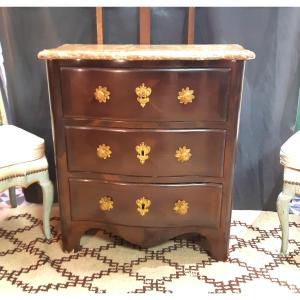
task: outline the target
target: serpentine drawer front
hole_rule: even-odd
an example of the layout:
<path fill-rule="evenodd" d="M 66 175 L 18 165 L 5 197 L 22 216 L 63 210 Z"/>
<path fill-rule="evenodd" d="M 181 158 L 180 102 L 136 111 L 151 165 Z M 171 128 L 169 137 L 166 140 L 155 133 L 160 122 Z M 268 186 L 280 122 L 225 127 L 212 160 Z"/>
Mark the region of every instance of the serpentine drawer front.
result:
<path fill-rule="evenodd" d="M 145 184 L 123 183 L 109 183 L 96 180 L 80 180 L 70 179 L 71 203 L 71 210 L 72 220 L 77 221 L 84 221 L 91 220 L 106 223 L 134 226 L 173 227 L 180 226 L 203 226 L 215 228 L 219 228 L 222 193 L 222 186 L 217 184 Z M 82 201 L 83 197 L 87 200 Z"/>
<path fill-rule="evenodd" d="M 80 249 L 80 238 L 89 229 L 98 228 L 119 236 L 131 243 L 143 247 L 154 246 L 167 240 L 186 233 L 196 233 L 202 236 L 201 244 L 214 259 L 223 260 L 227 259 L 232 203 L 231 196 L 243 74 L 245 60 L 254 58 L 254 53 L 237 45 L 82 45 L 65 45 L 55 49 L 45 50 L 39 53 L 39 58 L 47 60 L 53 135 L 54 140 L 58 198 L 60 205 L 60 213 L 63 249 L 69 251 Z"/>
<path fill-rule="evenodd" d="M 223 173 L 224 153 L 226 132 L 223 130 L 209 130 L 205 129 L 195 130 L 152 130 L 97 128 L 77 128 L 72 127 L 66 129 L 68 160 L 69 171 L 84 171 L 131 175 L 156 176 L 172 176 L 195 175 L 222 177 Z"/>
<path fill-rule="evenodd" d="M 61 68 L 63 107 L 65 116 L 78 117 L 98 117 L 112 119 L 141 120 L 188 121 L 225 121 L 227 116 L 228 90 L 231 77 L 231 68 L 179 69 L 123 69 L 69 68 Z"/>

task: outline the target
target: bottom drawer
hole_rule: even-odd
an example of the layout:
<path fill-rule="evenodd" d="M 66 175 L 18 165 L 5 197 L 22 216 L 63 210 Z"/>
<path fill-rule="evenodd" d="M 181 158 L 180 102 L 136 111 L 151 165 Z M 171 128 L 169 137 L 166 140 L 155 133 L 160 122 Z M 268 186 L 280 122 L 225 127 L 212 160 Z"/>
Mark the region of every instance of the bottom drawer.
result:
<path fill-rule="evenodd" d="M 186 226 L 201 226 L 218 228 L 219 224 L 222 198 L 222 184 L 151 184 L 106 182 L 98 180 L 90 180 L 70 179 L 71 207 L 72 220 L 77 221 L 95 221 L 99 222 L 133 226 L 169 227 Z"/>

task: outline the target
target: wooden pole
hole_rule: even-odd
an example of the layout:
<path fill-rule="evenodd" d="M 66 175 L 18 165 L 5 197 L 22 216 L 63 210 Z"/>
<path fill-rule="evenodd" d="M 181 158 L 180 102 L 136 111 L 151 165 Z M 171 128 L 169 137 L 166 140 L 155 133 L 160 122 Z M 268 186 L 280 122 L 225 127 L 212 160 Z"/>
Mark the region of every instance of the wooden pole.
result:
<path fill-rule="evenodd" d="M 97 34 L 97 44 L 103 44 L 103 24 L 102 11 L 102 7 L 97 7 L 96 10 L 96 18 Z"/>
<path fill-rule="evenodd" d="M 142 7 L 140 8 L 139 9 L 139 40 L 140 44 L 149 44 L 151 43 L 150 32 L 150 8 L 148 7 Z"/>
<path fill-rule="evenodd" d="M 195 23 L 195 9 L 194 7 L 190 7 L 188 10 L 188 25 L 187 40 L 187 44 L 192 44 L 194 43 L 194 39 Z"/>

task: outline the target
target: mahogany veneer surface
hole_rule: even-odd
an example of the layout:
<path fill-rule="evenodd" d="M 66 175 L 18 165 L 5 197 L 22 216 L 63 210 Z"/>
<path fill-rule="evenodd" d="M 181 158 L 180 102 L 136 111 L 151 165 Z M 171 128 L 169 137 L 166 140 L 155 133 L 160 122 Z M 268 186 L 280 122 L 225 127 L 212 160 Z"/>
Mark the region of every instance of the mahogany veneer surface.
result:
<path fill-rule="evenodd" d="M 106 182 L 95 180 L 84 180 L 70 179 L 70 187 L 72 200 L 71 215 L 73 220 L 82 221 L 89 221 L 89 220 L 122 225 L 154 227 L 174 227 L 183 226 L 200 225 L 213 228 L 219 228 L 222 193 L 222 185 L 218 184 L 150 184 L 132 183 Z M 137 199 L 142 195 L 151 200 L 150 212 L 141 217 L 136 210 L 135 198 Z M 109 194 L 114 200 L 114 207 L 110 213 L 103 212 L 99 212 L 98 205 L 98 199 Z M 173 209 L 174 204 L 177 200 L 189 198 L 189 207 L 190 213 L 180 216 L 176 215 Z"/>
<path fill-rule="evenodd" d="M 223 177 L 223 171 L 226 130 L 212 130 L 204 129 L 194 130 L 190 129 L 186 130 L 179 129 L 167 130 L 158 129 L 154 130 L 148 129 L 123 129 L 80 127 L 67 127 L 65 132 L 67 140 L 68 165 L 69 171 L 80 171 L 97 172 L 141 176 L 173 176 L 198 175 L 219 177 Z M 137 154 L 134 147 L 142 142 L 143 142 L 151 147 L 149 158 L 142 166 L 137 158 Z M 191 152 L 191 158 L 185 162 L 178 162 L 175 156 L 177 148 L 187 145 Z M 103 143 L 110 146 L 112 152 L 110 158 L 102 161 L 97 155 L 96 150 L 98 145 Z"/>
<path fill-rule="evenodd" d="M 103 68 L 99 69 L 93 68 L 84 69 L 80 68 L 63 68 L 61 75 L 63 103 L 63 107 L 64 115 L 70 117 L 100 117 L 104 119 L 123 120 L 158 121 L 226 121 L 228 100 L 229 84 L 231 75 L 230 68 L 176 69 L 169 68 L 151 69 L 121 69 Z M 151 101 L 147 104 L 147 108 L 136 112 L 137 106 L 135 88 L 145 82 L 152 90 L 151 97 Z M 99 82 L 110 90 L 112 101 L 108 101 L 106 105 L 100 105 L 95 101 L 94 96 L 95 87 L 98 86 Z M 189 105 L 181 105 L 177 100 L 177 94 L 182 88 L 191 87 L 192 85 L 196 99 Z M 211 90 L 206 88 L 209 83 Z"/>

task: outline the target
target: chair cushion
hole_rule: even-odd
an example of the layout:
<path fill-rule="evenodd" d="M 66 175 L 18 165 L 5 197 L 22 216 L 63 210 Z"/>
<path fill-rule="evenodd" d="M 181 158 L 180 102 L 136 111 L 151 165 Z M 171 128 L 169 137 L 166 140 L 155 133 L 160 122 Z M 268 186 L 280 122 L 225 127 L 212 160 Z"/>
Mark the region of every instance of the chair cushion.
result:
<path fill-rule="evenodd" d="M 1 168 L 38 159 L 44 156 L 44 139 L 37 136 L 22 129 L 12 125 L 2 125 L 0 128 L 0 139 L 1 143 L 0 148 L 0 168 Z"/>
<path fill-rule="evenodd" d="M 298 131 L 287 140 L 282 146 L 280 152 L 280 163 L 285 166 L 290 167 L 288 168 L 300 169 L 300 131 Z"/>
<path fill-rule="evenodd" d="M 17 183 L 23 182 L 23 184 L 29 183 L 25 181 L 22 181 L 22 176 L 26 176 L 31 174 L 47 170 L 48 168 L 48 164 L 47 160 L 45 156 L 42 157 L 42 158 L 35 160 L 5 167 L 4 168 L 0 168 L 0 191 L 6 189 L 7 187 L 4 182 L 5 181 L 16 182 Z M 26 185 L 22 185 L 24 187 L 26 187 Z M 21 185 L 22 184 L 15 184 L 17 185 Z"/>
<path fill-rule="evenodd" d="M 300 170 L 294 169 L 295 168 L 290 168 L 285 166 L 284 169 L 284 171 L 283 178 L 285 182 L 294 183 L 295 183 L 299 184 L 299 188 L 300 186 Z"/>

